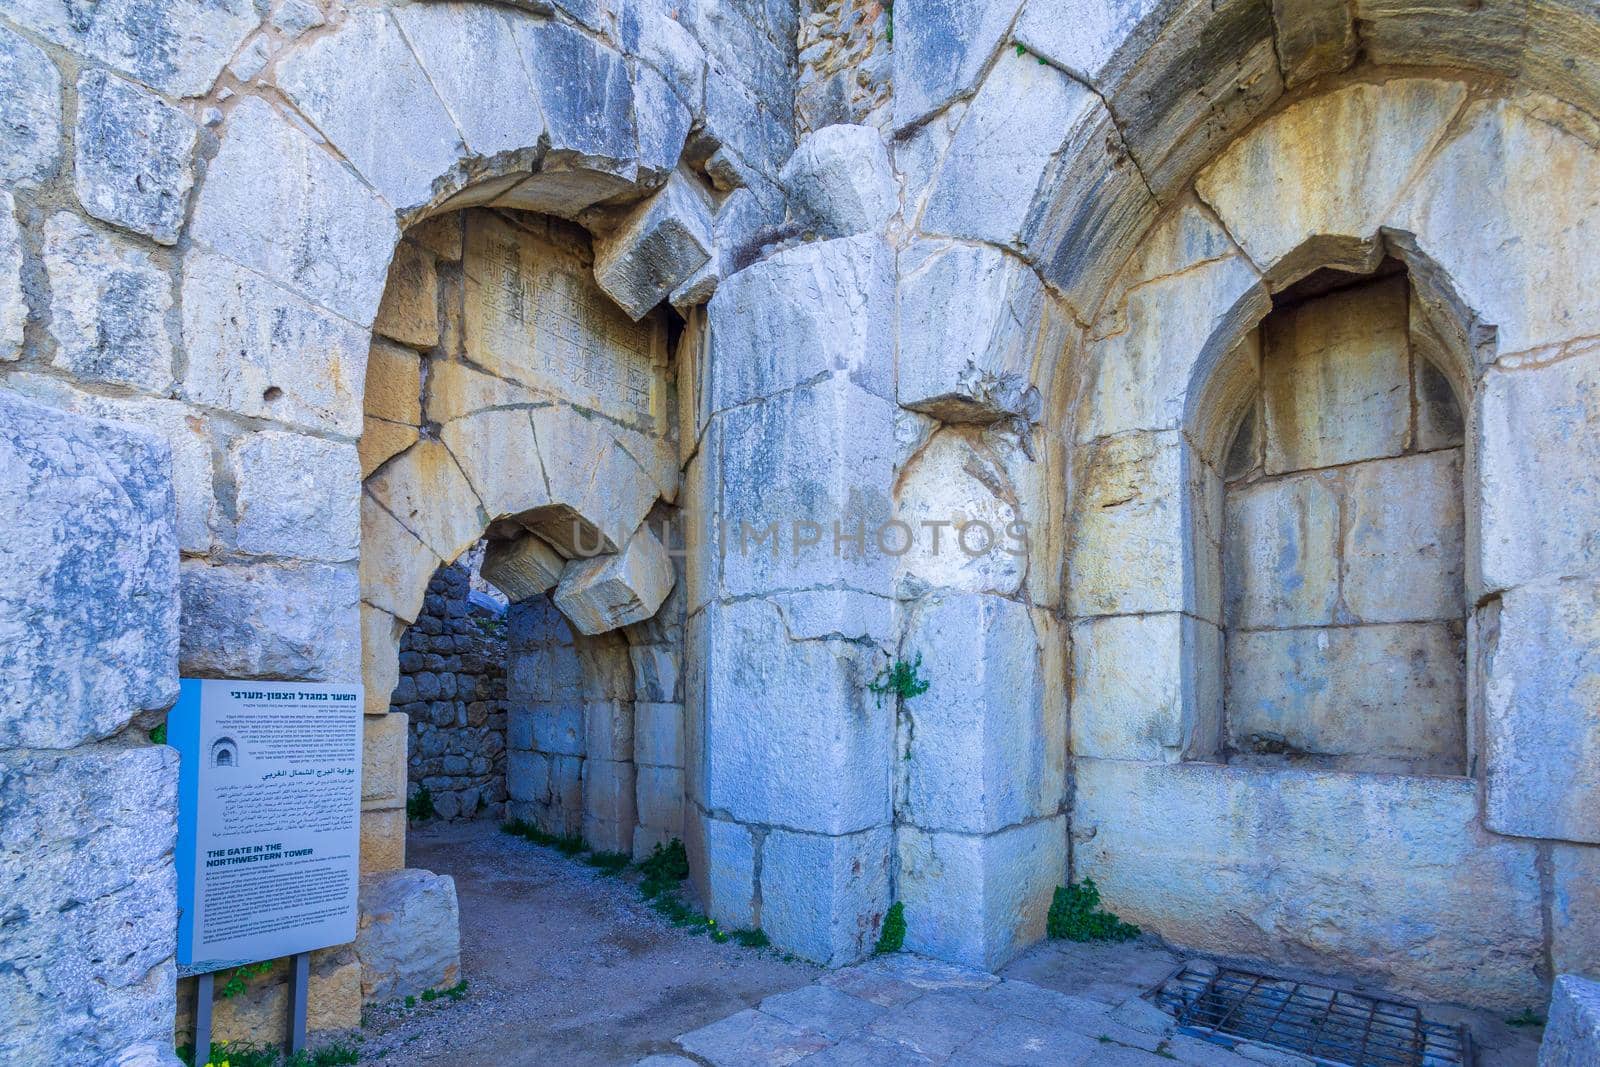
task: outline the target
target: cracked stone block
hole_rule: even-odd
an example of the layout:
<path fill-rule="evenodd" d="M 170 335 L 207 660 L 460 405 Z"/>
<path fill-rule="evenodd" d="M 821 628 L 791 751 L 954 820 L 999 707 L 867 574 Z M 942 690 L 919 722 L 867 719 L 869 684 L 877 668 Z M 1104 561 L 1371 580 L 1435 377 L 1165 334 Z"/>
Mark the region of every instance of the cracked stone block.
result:
<path fill-rule="evenodd" d="M 360 679 L 359 585 L 355 565 L 299 564 L 212 564 L 204 560 L 187 560 L 180 567 L 183 627 L 180 663 L 185 676 L 354 682 Z"/>
<path fill-rule="evenodd" d="M 14 200 L 9 192 L 0 189 L 0 362 L 13 361 L 20 356 L 28 310 L 22 287 L 21 275 L 23 260 L 23 252 L 21 232 L 16 220 Z"/>
<path fill-rule="evenodd" d="M 149 431 L 66 413 L 0 391 L 0 522 L 7 533 L 0 543 L 0 745 L 64 749 L 117 733 L 139 712 L 167 707 L 177 698 L 178 562 L 170 447 Z"/>
<path fill-rule="evenodd" d="M 840 237 L 879 231 L 898 208 L 898 189 L 881 132 L 870 126 L 839 124 L 818 129 L 803 139 L 780 173 L 780 180 L 789 195 L 790 208 L 798 222 L 811 227 L 823 236 Z"/>
<path fill-rule="evenodd" d="M 595 239 L 595 282 L 637 322 L 708 261 L 713 247 L 713 214 L 709 198 L 694 176 L 680 169 L 675 171 L 661 190 L 624 216 L 613 231 Z"/>
<path fill-rule="evenodd" d="M 74 134 L 74 183 L 78 198 L 88 213 L 99 219 L 147 235 L 162 244 L 173 245 L 182 226 L 194 177 L 192 159 L 199 131 L 189 116 L 150 92 L 102 70 L 88 70 L 79 78 L 77 119 Z"/>
<path fill-rule="evenodd" d="M 172 386 L 173 354 L 165 320 L 173 302 L 170 277 L 145 252 L 90 227 L 78 216 L 63 211 L 51 217 L 45 228 L 44 259 L 50 286 L 51 332 L 58 344 L 53 364 L 80 379 L 130 386 L 150 393 L 163 394 Z"/>
<path fill-rule="evenodd" d="M 693 119 L 691 110 L 673 89 L 667 79 L 649 66 L 636 64 L 633 70 L 639 149 L 638 175 L 641 185 L 652 186 L 667 181 L 682 157 Z"/>
<path fill-rule="evenodd" d="M 773 941 L 800 956 L 830 966 L 853 963 L 871 953 L 890 903 L 889 875 L 892 831 L 885 826 L 854 834 L 834 836 L 775 829 L 767 833 L 761 852 L 761 925 Z"/>
<path fill-rule="evenodd" d="M 428 252 L 403 240 L 395 249 L 382 299 L 373 326 L 375 332 L 414 349 L 424 350 L 434 347 L 440 340 L 438 299 L 439 295 L 438 277 L 433 258 Z"/>
<path fill-rule="evenodd" d="M 360 961 L 363 999 L 368 1002 L 380 1002 L 455 985 L 460 973 L 459 916 L 454 878 L 418 869 L 404 869 L 362 876 L 359 894 L 359 925 L 353 947 Z"/>
<path fill-rule="evenodd" d="M 183 0 L 153 6 L 138 0 L 106 0 L 95 8 L 89 22 L 86 44 L 88 54 L 168 94 L 186 97 L 202 95 L 211 87 L 245 38 L 261 24 L 264 6 L 249 0 Z"/>
<path fill-rule="evenodd" d="M 675 572 L 666 550 L 645 525 L 637 531 L 621 552 L 588 560 L 573 560 L 567 563 L 552 599 L 576 630 L 592 636 L 650 618 L 665 599 L 675 581 Z"/>
<path fill-rule="evenodd" d="M 1600 983 L 1571 974 L 1559 975 L 1554 982 L 1550 1010 L 1540 1049 L 1539 1067 L 1585 1067 L 1600 1060 Z"/>
<path fill-rule="evenodd" d="M 488 543 L 480 569 L 481 576 L 502 592 L 511 603 L 517 603 L 556 587 L 567 562 L 543 541 L 531 534 L 512 541 L 493 540 Z"/>
<path fill-rule="evenodd" d="M 61 80 L 58 70 L 45 53 L 21 36 L 0 26 L 0 182 L 30 184 L 41 182 L 54 170 L 61 151 Z"/>
<path fill-rule="evenodd" d="M 928 5 L 916 19 L 897 20 L 893 52 L 894 121 L 897 128 L 909 125 L 972 86 L 1006 33 L 1020 6 L 1016 0 L 981 0 L 975 3 L 941 3 Z M 1083 11 L 1074 9 L 1073 16 L 1062 20 L 1077 26 L 1095 14 L 1099 4 L 1086 4 Z"/>
<path fill-rule="evenodd" d="M 790 1063 L 826 1049 L 832 1042 L 828 1037 L 789 1024 L 755 1009 L 747 1009 L 717 1022 L 680 1036 L 676 1040 L 679 1045 L 706 1062 L 722 1064 Z"/>

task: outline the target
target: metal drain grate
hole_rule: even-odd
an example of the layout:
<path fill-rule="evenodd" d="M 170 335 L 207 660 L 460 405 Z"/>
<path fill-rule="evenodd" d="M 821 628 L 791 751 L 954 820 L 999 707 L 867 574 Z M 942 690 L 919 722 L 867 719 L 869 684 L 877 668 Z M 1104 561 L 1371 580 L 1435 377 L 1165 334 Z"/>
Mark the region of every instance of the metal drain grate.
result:
<path fill-rule="evenodd" d="M 1286 1051 L 1343 1067 L 1471 1067 L 1471 1037 L 1465 1027 L 1426 1019 L 1419 1007 L 1407 1003 L 1197 962 L 1186 965 L 1153 993 L 1155 1004 L 1176 1017 L 1179 1031 L 1224 1044 L 1242 1041 Z"/>

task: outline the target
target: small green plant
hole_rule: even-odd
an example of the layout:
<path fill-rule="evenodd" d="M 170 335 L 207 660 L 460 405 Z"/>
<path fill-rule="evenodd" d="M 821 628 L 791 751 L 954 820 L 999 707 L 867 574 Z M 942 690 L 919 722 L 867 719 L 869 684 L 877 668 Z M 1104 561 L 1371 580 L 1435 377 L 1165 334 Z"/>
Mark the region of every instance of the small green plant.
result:
<path fill-rule="evenodd" d="M 606 875 L 615 876 L 619 875 L 631 864 L 631 857 L 626 853 L 615 851 L 596 851 L 583 856 L 582 861 L 587 865 L 599 870 Z"/>
<path fill-rule="evenodd" d="M 448 999 L 452 1001 L 460 1001 L 466 994 L 468 990 L 468 983 L 465 979 L 450 987 L 439 989 L 425 989 L 420 998 L 425 1002 L 431 1002 L 441 999 Z"/>
<path fill-rule="evenodd" d="M 1514 1027 L 1521 1027 L 1544 1026 L 1547 1019 L 1532 1008 L 1525 1008 L 1520 1012 L 1506 1019 L 1507 1024 Z"/>
<path fill-rule="evenodd" d="M 1079 942 L 1104 941 L 1127 941 L 1138 937 L 1141 931 L 1137 926 L 1123 921 L 1111 913 L 1100 909 L 1099 891 L 1090 878 L 1080 882 L 1057 888 L 1047 918 L 1048 937 Z"/>
<path fill-rule="evenodd" d="M 149 740 L 154 744 L 163 745 L 167 743 L 167 724 L 163 722 L 147 732 Z"/>
<path fill-rule="evenodd" d="M 409 796 L 406 804 L 407 816 L 411 821 L 422 822 L 429 820 L 436 814 L 433 798 L 430 789 L 424 785 L 420 785 Z"/>
<path fill-rule="evenodd" d="M 285 1067 L 344 1067 L 357 1064 L 360 1058 L 359 1050 L 352 1045 L 336 1042 L 314 1050 L 304 1051 L 286 1059 L 284 1063 Z"/>
<path fill-rule="evenodd" d="M 247 983 L 252 979 L 268 973 L 272 966 L 272 961 L 268 960 L 240 966 L 232 970 L 218 991 L 224 999 L 231 999 L 241 995 L 246 991 Z"/>
<path fill-rule="evenodd" d="M 506 628 L 506 622 L 504 618 L 474 617 L 473 621 L 480 631 L 486 635 L 497 638 L 504 635 Z"/>
<path fill-rule="evenodd" d="M 892 0 L 885 5 L 886 19 L 887 19 L 886 32 L 886 43 L 892 45 L 894 37 L 894 8 Z"/>
<path fill-rule="evenodd" d="M 586 851 L 586 846 L 580 835 L 555 835 L 542 830 L 536 826 L 521 819 L 514 819 L 502 824 L 502 831 L 515 836 L 519 836 L 540 845 L 554 848 L 565 855 L 574 856 Z"/>
<path fill-rule="evenodd" d="M 770 940 L 763 930 L 755 929 L 740 929 L 731 932 L 731 936 L 734 941 L 746 948 L 765 948 L 770 946 Z"/>
<path fill-rule="evenodd" d="M 359 1052 L 353 1045 L 338 1042 L 286 1056 L 275 1046 L 259 1045 L 249 1042 L 214 1042 L 205 1067 L 343 1067 L 359 1063 Z M 195 1055 L 193 1045 L 185 1045 L 176 1049 L 178 1057 L 188 1067 L 195 1067 Z"/>
<path fill-rule="evenodd" d="M 903 701 L 919 696 L 928 691 L 931 683 L 919 675 L 922 659 L 919 652 L 912 661 L 892 658 L 867 687 L 876 695 L 881 708 L 884 695 L 890 695 Z"/>
<path fill-rule="evenodd" d="M 652 900 L 661 895 L 677 891 L 679 884 L 689 877 L 689 868 L 686 852 L 681 841 L 674 839 L 666 845 L 656 845 L 649 856 L 638 865 L 644 877 L 639 889 L 646 900 Z"/>
<path fill-rule="evenodd" d="M 1098 1036 L 1098 1041 L 1103 1044 L 1109 1044 L 1114 1043 L 1113 1039 L 1108 1035 L 1102 1034 Z"/>
<path fill-rule="evenodd" d="M 1170 1042 L 1164 1039 L 1160 1041 L 1154 1051 L 1155 1055 L 1166 1059 L 1173 1060 L 1177 1059 L 1176 1055 L 1170 1051 Z"/>
<path fill-rule="evenodd" d="M 409 1010 L 415 1008 L 417 1001 L 415 995 L 407 995 L 404 999 L 404 1007 Z"/>
<path fill-rule="evenodd" d="M 900 951 L 903 947 L 906 931 L 905 911 L 903 902 L 896 901 L 889 908 L 885 914 L 880 932 L 880 936 L 875 947 L 875 954 L 886 954 Z"/>

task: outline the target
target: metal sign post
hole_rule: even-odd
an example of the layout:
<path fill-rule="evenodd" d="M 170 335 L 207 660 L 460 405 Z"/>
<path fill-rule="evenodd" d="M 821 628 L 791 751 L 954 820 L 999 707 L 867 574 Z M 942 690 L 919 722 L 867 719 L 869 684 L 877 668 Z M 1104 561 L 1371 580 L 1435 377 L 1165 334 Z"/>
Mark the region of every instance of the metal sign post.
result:
<path fill-rule="evenodd" d="M 306 1045 L 310 952 L 296 953 L 291 962 L 288 1049 L 291 1056 L 304 1051 Z"/>
<path fill-rule="evenodd" d="M 197 976 L 195 991 L 196 999 L 194 1013 L 195 1034 L 194 1043 L 196 1067 L 209 1063 L 211 1046 L 213 998 L 214 992 L 214 975 L 210 971 Z"/>

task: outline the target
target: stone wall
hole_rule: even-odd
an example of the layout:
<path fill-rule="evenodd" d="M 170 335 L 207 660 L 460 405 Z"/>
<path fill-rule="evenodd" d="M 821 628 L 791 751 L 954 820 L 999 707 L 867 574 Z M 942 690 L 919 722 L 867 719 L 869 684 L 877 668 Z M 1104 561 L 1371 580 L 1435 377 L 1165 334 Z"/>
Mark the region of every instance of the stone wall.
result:
<path fill-rule="evenodd" d="M 801 6 L 798 23 L 798 73 L 795 103 L 795 128 L 799 137 L 833 124 L 855 124 L 886 128 L 891 120 L 891 90 L 892 4 L 875 0 L 807 0 Z"/>
<path fill-rule="evenodd" d="M 399 657 L 400 677 L 391 696 L 392 712 L 408 716 L 408 797 L 426 787 L 436 817 L 444 820 L 503 817 L 506 794 L 506 687 L 507 643 L 505 616 L 469 601 L 473 573 L 466 565 L 456 564 L 440 569 L 430 581 L 422 613 L 401 641 Z"/>

